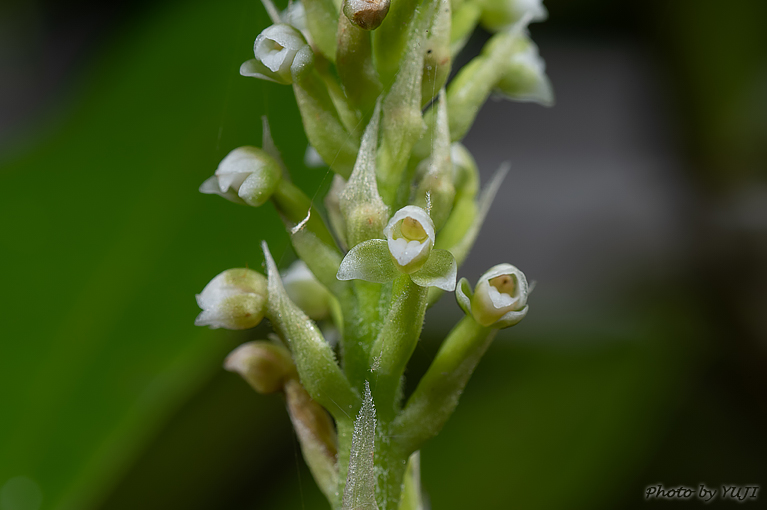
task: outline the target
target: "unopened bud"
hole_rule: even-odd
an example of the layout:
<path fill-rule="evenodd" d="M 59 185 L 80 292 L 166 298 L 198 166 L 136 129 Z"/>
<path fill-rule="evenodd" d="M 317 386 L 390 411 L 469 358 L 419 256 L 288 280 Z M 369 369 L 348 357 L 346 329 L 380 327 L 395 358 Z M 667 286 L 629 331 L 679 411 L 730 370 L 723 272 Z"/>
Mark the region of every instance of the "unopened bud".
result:
<path fill-rule="evenodd" d="M 203 310 L 195 320 L 195 325 L 202 326 L 209 326 L 213 329 L 220 328 L 236 330 L 252 328 L 259 324 L 263 318 L 266 311 L 268 291 L 266 278 L 258 272 L 245 268 L 236 268 L 224 271 L 211 280 L 201 293 L 196 296 L 198 304 Z"/>
<path fill-rule="evenodd" d="M 225 359 L 224 368 L 229 371 L 238 373 L 259 393 L 266 394 L 283 391 L 285 385 L 288 380 L 297 378 L 297 372 L 289 351 L 285 347 L 266 341 L 252 341 L 238 347 Z"/>
<path fill-rule="evenodd" d="M 490 31 L 494 32 L 502 30 L 510 27 L 527 16 L 528 21 L 542 21 L 546 19 L 548 15 L 546 8 L 542 5 L 542 0 L 480 0 L 480 4 L 482 8 L 481 22 L 484 27 Z"/>
<path fill-rule="evenodd" d="M 231 201 L 256 207 L 261 205 L 269 199 L 276 189 L 281 177 L 281 171 L 277 162 L 263 150 L 256 147 L 246 146 L 232 150 L 220 163 L 214 175 L 201 185 L 200 192 L 208 194 L 217 194 Z"/>
<path fill-rule="evenodd" d="M 255 59 L 249 60 L 242 64 L 240 71 L 240 75 L 255 77 L 283 84 L 289 84 L 293 83 L 292 70 L 294 62 L 304 60 L 296 58 L 301 50 L 308 47 L 307 41 L 298 29 L 286 24 L 275 24 L 267 28 L 258 35 L 254 44 Z"/>
<path fill-rule="evenodd" d="M 518 101 L 536 102 L 545 106 L 553 106 L 554 99 L 552 86 L 545 72 L 545 62 L 540 56 L 536 45 L 525 35 L 521 33 L 514 42 L 508 59 L 505 70 L 496 86 L 496 91 L 508 98 Z"/>
<path fill-rule="evenodd" d="M 332 296 L 325 286 L 321 284 L 303 261 L 299 260 L 292 264 L 282 277 L 283 285 L 289 297 L 307 316 L 316 321 L 326 318 L 329 314 L 330 310 L 330 302 Z"/>
<path fill-rule="evenodd" d="M 366 30 L 373 30 L 379 27 L 388 13 L 390 5 L 390 0 L 345 0 L 343 7 L 343 11 L 346 17 L 353 23 L 359 27 Z"/>

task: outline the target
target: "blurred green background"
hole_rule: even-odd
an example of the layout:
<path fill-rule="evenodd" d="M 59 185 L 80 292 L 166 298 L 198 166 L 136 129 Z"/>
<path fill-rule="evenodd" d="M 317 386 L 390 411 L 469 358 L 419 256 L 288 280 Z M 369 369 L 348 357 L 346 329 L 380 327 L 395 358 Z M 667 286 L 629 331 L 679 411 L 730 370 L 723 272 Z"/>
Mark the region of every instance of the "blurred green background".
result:
<path fill-rule="evenodd" d="M 266 329 L 237 333 L 194 328 L 195 296 L 214 275 L 229 267 L 261 267 L 260 240 L 266 239 L 283 268 L 293 257 L 278 217 L 270 207 L 247 209 L 196 191 L 232 147 L 261 143 L 261 115 L 268 115 L 276 142 L 296 182 L 312 197 L 330 184 L 326 171 L 304 167 L 305 139 L 290 88 L 239 77 L 237 70 L 268 18 L 256 0 L 97 3 L 7 0 L 0 7 L 0 250 L 3 293 L 0 338 L 0 510 L 54 510 L 326 508 L 303 463 L 280 397 L 255 395 L 239 378 L 220 369 L 224 356 L 240 342 L 266 336 Z M 468 148 L 482 153 L 479 137 L 526 131 L 525 118 L 540 118 L 540 156 L 560 151 L 576 173 L 578 159 L 591 157 L 577 136 L 593 127 L 593 119 L 568 107 L 578 95 L 606 102 L 598 87 L 575 91 L 568 76 L 589 76 L 588 65 L 613 51 L 619 63 L 640 53 L 639 74 L 650 73 L 653 89 L 625 97 L 647 98 L 661 114 L 640 123 L 663 138 L 670 166 L 659 165 L 667 205 L 655 224 L 675 223 L 669 255 L 637 266 L 617 264 L 622 286 L 590 284 L 591 278 L 557 278 L 558 274 L 589 276 L 586 260 L 598 260 L 618 239 L 608 234 L 591 243 L 587 234 L 549 251 L 522 227 L 544 232 L 546 211 L 557 211 L 554 224 L 572 213 L 559 201 L 565 194 L 576 206 L 590 200 L 549 178 L 526 210 L 503 209 L 525 201 L 527 180 L 542 176 L 533 163 L 514 174 L 482 237 L 490 240 L 465 270 L 473 278 L 487 268 L 482 254 L 508 258 L 538 281 L 529 320 L 501 334 L 472 380 L 453 419 L 422 452 L 423 485 L 433 508 L 547 509 L 640 508 L 646 485 L 767 485 L 767 61 L 766 2 L 550 0 L 550 21 L 532 28 L 561 101 L 551 112 L 531 105 L 505 105 L 511 115 L 493 120 L 494 103 L 481 115 Z M 426 369 L 457 309 L 448 296 L 431 314 L 408 373 L 411 385 Z M 644 239 L 622 224 L 615 231 L 628 233 L 627 253 L 642 253 Z M 493 225 L 509 230 L 508 255 L 493 244 Z M 636 157 L 610 140 L 602 140 L 620 162 Z M 497 149 L 514 161 L 514 141 Z M 476 52 L 484 36 L 479 32 L 467 51 Z M 621 126 L 639 125 L 630 115 L 622 115 Z M 655 505 L 700 506 L 696 500 Z M 621 70 L 606 60 L 607 77 Z M 765 505 L 765 493 L 752 506 Z M 559 269 L 547 271 L 549 258 Z"/>

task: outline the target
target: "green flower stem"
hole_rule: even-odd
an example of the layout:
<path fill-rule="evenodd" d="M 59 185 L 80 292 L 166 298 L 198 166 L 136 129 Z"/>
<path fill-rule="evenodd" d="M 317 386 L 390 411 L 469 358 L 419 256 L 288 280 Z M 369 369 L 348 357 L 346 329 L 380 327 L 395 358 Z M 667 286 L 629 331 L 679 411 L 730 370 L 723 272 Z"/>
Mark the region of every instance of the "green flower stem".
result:
<path fill-rule="evenodd" d="M 420 477 L 420 452 L 417 451 L 412 454 L 408 460 L 406 471 L 404 476 L 402 493 L 399 510 L 423 510 L 424 507 L 422 499 Z"/>
<path fill-rule="evenodd" d="M 457 55 L 465 45 L 478 23 L 481 13 L 481 9 L 477 3 L 473 2 L 464 2 L 453 11 L 450 41 L 451 45 L 451 52 L 453 56 Z"/>
<path fill-rule="evenodd" d="M 412 282 L 409 275 L 402 275 L 395 280 L 392 293 L 393 304 L 384 324 L 372 347 L 370 355 L 370 366 L 373 373 L 371 385 L 380 419 L 385 422 L 389 421 L 396 415 L 398 404 L 397 400 L 402 375 L 418 341 L 423 323 L 426 306 L 427 288 L 419 286 Z"/>
<path fill-rule="evenodd" d="M 313 65 L 308 63 L 293 73 L 293 87 L 307 137 L 312 145 L 333 171 L 347 179 L 350 175 L 357 155 L 358 145 L 354 136 L 348 132 L 341 119 L 328 90 L 325 82 Z"/>
<path fill-rule="evenodd" d="M 377 500 L 380 506 L 380 510 L 396 510 L 400 508 L 404 478 L 407 467 L 408 454 L 404 453 L 396 440 L 392 439 L 396 437 L 391 434 L 391 423 L 380 420 L 376 432 L 375 457 L 377 471 Z"/>
<path fill-rule="evenodd" d="M 333 0 L 303 0 L 306 16 L 307 27 L 311 35 L 313 42 L 323 55 L 334 62 L 336 55 L 336 32 L 335 34 L 336 21 L 339 16 L 339 12 Z"/>
<path fill-rule="evenodd" d="M 359 405 L 353 409 L 348 411 L 348 416 L 336 420 L 336 427 L 339 445 L 338 450 L 338 469 L 339 467 L 338 480 L 339 484 L 336 498 L 330 501 L 333 508 L 337 509 L 341 508 L 342 498 L 347 479 L 349 463 L 354 427 L 354 418 L 359 411 Z"/>
<path fill-rule="evenodd" d="M 328 228 L 325 224 L 317 209 L 313 206 L 311 201 L 306 194 L 288 180 L 281 179 L 274 193 L 271 198 L 280 213 L 290 222 L 294 224 L 298 224 L 304 220 L 309 213 L 310 217 L 303 228 L 311 232 L 326 245 L 333 248 L 336 253 L 341 254 L 337 247 L 334 239 Z"/>
<path fill-rule="evenodd" d="M 393 435 L 402 439 L 400 443 L 408 453 L 418 450 L 424 442 L 438 433 L 452 414 L 471 375 L 492 341 L 497 330 L 480 326 L 469 316 L 465 316 L 447 337 L 427 372 L 421 380 L 401 413 L 394 422 Z"/>
<path fill-rule="evenodd" d="M 337 35 L 338 43 L 336 63 L 341 84 L 351 105 L 360 111 L 365 124 L 369 119 L 378 97 L 383 89 L 373 62 L 370 32 L 362 29 L 351 23 L 346 16 L 340 16 Z"/>

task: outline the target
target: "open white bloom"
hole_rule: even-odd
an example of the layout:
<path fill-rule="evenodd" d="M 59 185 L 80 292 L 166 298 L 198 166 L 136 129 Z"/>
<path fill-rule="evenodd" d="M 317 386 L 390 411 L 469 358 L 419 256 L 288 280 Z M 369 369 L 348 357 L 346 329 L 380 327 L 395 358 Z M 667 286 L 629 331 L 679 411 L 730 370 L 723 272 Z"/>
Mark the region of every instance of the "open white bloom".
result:
<path fill-rule="evenodd" d="M 481 23 L 487 29 L 494 32 L 509 28 L 510 27 L 521 20 L 525 19 L 527 23 L 535 21 L 542 21 L 547 18 L 548 13 L 541 0 L 481 0 L 480 4 L 482 8 Z"/>
<path fill-rule="evenodd" d="M 527 301 L 529 290 L 527 280 L 524 274 L 514 266 L 509 264 L 501 264 L 495 266 L 481 276 L 472 296 L 470 287 L 466 278 L 461 280 L 456 291 L 456 296 L 459 304 L 467 314 L 471 314 L 476 322 L 485 327 L 505 328 L 514 325 L 524 318 L 528 310 Z"/>
<path fill-rule="evenodd" d="M 267 281 L 265 277 L 256 271 L 245 268 L 235 268 L 224 271 L 212 279 L 200 294 L 196 295 L 196 300 L 202 311 L 195 320 L 195 325 L 202 326 L 209 326 L 213 329 L 222 328 L 235 330 L 252 328 L 259 324 L 264 316 L 267 304 Z"/>
<path fill-rule="evenodd" d="M 290 299 L 308 316 L 314 320 L 318 320 L 326 318 L 330 312 L 330 301 L 332 296 L 325 286 L 320 283 L 302 260 L 296 260 L 282 276 L 283 285 Z"/>
<path fill-rule="evenodd" d="M 382 283 L 390 282 L 402 274 L 408 274 L 413 282 L 422 287 L 437 287 L 444 290 L 453 291 L 456 283 L 457 265 L 454 256 L 447 250 L 434 249 L 435 233 L 433 222 L 426 212 L 419 207 L 410 205 L 397 211 L 383 230 L 386 240 L 372 239 L 356 245 L 347 254 L 341 262 L 337 276 L 339 280 L 359 279 L 371 282 Z"/>
<path fill-rule="evenodd" d="M 232 150 L 220 163 L 214 175 L 203 183 L 200 188 L 200 192 L 208 194 L 217 194 L 231 201 L 256 207 L 261 205 L 269 199 L 275 190 L 281 177 L 281 171 L 277 162 L 262 149 L 250 146 L 246 146 Z"/>
<path fill-rule="evenodd" d="M 409 274 L 421 268 L 429 257 L 430 253 L 435 241 L 435 234 L 434 225 L 430 217 L 422 208 L 410 205 L 398 210 L 388 223 L 383 232 L 386 238 L 391 255 L 402 271 Z"/>
<path fill-rule="evenodd" d="M 283 84 L 289 84 L 293 81 L 291 69 L 300 51 L 309 47 L 305 38 L 299 30 L 287 24 L 282 23 L 269 26 L 257 36 L 254 45 L 255 59 L 249 60 L 242 64 L 240 71 L 240 75 L 255 77 Z"/>

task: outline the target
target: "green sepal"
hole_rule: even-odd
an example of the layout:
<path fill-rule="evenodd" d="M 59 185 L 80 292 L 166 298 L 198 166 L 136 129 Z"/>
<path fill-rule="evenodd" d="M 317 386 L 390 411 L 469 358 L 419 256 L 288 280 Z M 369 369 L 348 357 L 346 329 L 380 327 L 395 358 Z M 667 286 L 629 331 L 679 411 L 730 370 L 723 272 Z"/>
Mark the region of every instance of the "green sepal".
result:
<path fill-rule="evenodd" d="M 341 262 L 337 275 L 338 280 L 348 280 L 357 279 L 375 283 L 389 283 L 402 274 L 391 257 L 387 241 L 379 239 L 372 239 L 359 244 L 354 247 L 349 251 Z"/>
<path fill-rule="evenodd" d="M 422 287 L 437 287 L 446 291 L 455 291 L 457 272 L 457 266 L 455 258 L 449 251 L 445 250 L 433 249 L 423 267 L 409 275 L 413 282 Z"/>
<path fill-rule="evenodd" d="M 473 297 L 473 291 L 469 282 L 466 278 L 461 278 L 458 283 L 455 292 L 457 302 L 460 307 L 466 314 L 470 316 L 472 315 L 471 306 L 471 300 Z"/>

